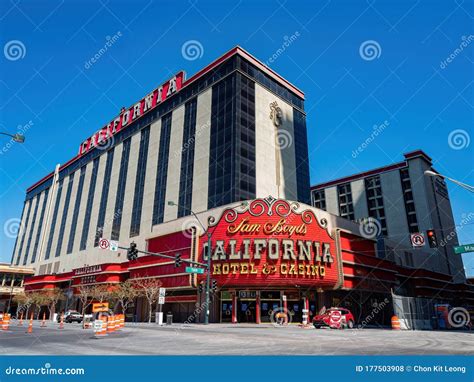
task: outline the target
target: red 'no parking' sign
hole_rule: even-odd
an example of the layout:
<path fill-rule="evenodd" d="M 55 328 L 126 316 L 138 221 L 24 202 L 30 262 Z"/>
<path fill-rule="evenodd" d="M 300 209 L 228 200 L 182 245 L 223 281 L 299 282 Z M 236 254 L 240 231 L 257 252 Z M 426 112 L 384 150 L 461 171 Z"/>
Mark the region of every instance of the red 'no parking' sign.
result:
<path fill-rule="evenodd" d="M 102 249 L 108 249 L 110 245 L 110 243 L 107 239 L 101 238 L 99 242 L 99 247 Z"/>
<path fill-rule="evenodd" d="M 330 315 L 330 327 L 333 328 L 340 328 L 342 316 L 340 311 L 332 311 Z"/>
<path fill-rule="evenodd" d="M 411 235 L 411 242 L 413 247 L 420 247 L 424 246 L 425 242 L 425 239 L 423 233 L 414 233 L 412 234 Z"/>

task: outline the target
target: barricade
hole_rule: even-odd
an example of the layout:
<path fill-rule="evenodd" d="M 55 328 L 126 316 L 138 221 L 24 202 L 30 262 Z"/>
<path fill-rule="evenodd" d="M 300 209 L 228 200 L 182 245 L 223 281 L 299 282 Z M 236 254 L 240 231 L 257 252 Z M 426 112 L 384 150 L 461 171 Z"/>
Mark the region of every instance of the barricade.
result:
<path fill-rule="evenodd" d="M 28 326 L 27 333 L 31 334 L 32 332 L 33 334 L 33 313 L 31 313 L 31 314 Z"/>
<path fill-rule="evenodd" d="M 3 331 L 7 331 L 9 328 L 10 323 L 11 315 L 7 313 L 6 312 L 3 316 L 2 325 L 2 329 Z"/>
<path fill-rule="evenodd" d="M 392 315 L 391 322 L 392 330 L 399 330 L 401 329 L 400 324 L 400 322 L 397 316 L 395 314 L 393 317 Z"/>

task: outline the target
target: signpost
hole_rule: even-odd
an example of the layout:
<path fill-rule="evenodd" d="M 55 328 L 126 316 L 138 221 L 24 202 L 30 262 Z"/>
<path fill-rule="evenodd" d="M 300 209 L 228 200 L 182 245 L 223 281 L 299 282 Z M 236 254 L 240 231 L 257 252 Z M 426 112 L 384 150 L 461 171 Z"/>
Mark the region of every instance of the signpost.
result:
<path fill-rule="evenodd" d="M 470 252 L 474 252 L 474 244 L 465 244 L 467 245 L 456 246 L 454 247 L 454 251 L 456 254 L 460 254 Z"/>
<path fill-rule="evenodd" d="M 118 251 L 118 247 L 119 245 L 117 241 L 110 241 L 109 249 L 112 251 Z"/>
<path fill-rule="evenodd" d="M 198 274 L 204 274 L 204 268 L 196 267 L 187 266 L 185 269 L 186 274 L 187 273 Z"/>
<path fill-rule="evenodd" d="M 103 302 L 105 303 L 93 303 L 92 307 L 92 311 L 93 313 L 102 312 L 107 312 L 109 309 L 109 303 L 107 302 Z"/>
<path fill-rule="evenodd" d="M 413 247 L 423 247 L 425 244 L 425 239 L 423 233 L 412 233 L 411 236 L 411 242 Z"/>
<path fill-rule="evenodd" d="M 163 317 L 162 306 L 165 302 L 166 288 L 160 288 L 159 291 L 158 304 L 159 308 L 159 312 L 157 312 L 156 321 L 157 324 L 161 326 L 163 323 Z"/>

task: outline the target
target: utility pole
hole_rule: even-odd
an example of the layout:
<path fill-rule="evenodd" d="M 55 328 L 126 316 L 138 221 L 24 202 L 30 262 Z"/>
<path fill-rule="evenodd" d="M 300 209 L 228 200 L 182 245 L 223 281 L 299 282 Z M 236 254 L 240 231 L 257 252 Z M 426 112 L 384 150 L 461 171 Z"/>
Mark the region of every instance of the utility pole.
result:
<path fill-rule="evenodd" d="M 184 206 L 178 204 L 173 201 L 168 201 L 168 206 L 175 206 L 180 207 L 189 211 L 194 217 L 198 222 L 203 230 L 203 232 L 207 232 L 207 259 L 206 266 L 207 270 L 206 279 L 205 302 L 205 315 L 204 324 L 207 325 L 209 324 L 210 308 L 209 310 L 210 300 L 210 285 L 211 263 L 211 234 L 208 229 L 206 229 L 202 223 L 193 210 Z"/>

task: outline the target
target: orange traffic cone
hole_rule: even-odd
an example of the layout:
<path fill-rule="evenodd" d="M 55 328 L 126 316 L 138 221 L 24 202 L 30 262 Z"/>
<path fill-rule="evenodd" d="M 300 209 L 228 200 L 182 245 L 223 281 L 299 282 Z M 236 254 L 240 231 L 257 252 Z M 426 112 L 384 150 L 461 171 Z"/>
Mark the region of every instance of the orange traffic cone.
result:
<path fill-rule="evenodd" d="M 27 333 L 30 333 L 30 335 L 33 331 L 33 313 L 31 313 L 31 314 L 28 326 Z"/>
<path fill-rule="evenodd" d="M 20 319 L 18 325 L 18 326 L 22 326 L 23 324 L 23 313 L 21 313 L 20 315 Z"/>
<path fill-rule="evenodd" d="M 46 322 L 45 317 L 46 319 L 45 311 L 43 314 L 43 317 L 40 327 L 46 327 Z"/>
<path fill-rule="evenodd" d="M 60 329 L 64 329 L 64 313 L 61 313 L 60 320 L 59 330 Z"/>

